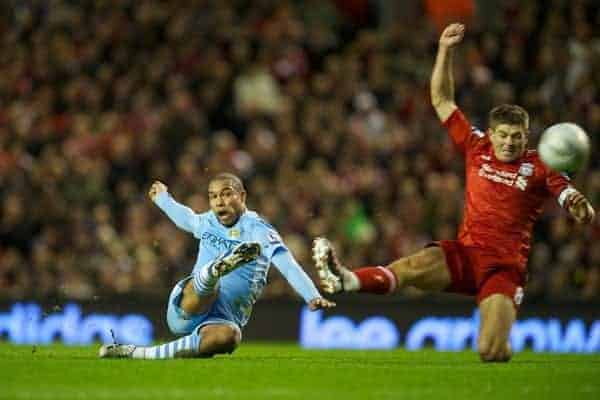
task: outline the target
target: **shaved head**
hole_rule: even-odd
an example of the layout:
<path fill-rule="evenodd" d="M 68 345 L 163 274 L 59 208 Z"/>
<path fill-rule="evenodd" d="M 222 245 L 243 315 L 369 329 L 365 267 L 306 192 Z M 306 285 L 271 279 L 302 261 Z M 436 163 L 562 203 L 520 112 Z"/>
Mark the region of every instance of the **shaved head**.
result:
<path fill-rule="evenodd" d="M 220 181 L 229 181 L 234 189 L 239 192 L 245 192 L 245 189 L 242 180 L 237 176 L 233 174 L 229 173 L 219 173 L 211 178 L 209 182 Z"/>

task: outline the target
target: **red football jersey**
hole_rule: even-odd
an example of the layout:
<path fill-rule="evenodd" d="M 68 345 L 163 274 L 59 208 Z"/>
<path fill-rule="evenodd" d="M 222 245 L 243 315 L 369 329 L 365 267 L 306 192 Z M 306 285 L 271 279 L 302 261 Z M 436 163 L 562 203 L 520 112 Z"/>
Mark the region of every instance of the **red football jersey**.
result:
<path fill-rule="evenodd" d="M 528 150 L 521 158 L 509 163 L 500 161 L 495 157 L 490 139 L 486 133 L 472 126 L 461 111 L 456 109 L 443 125 L 447 128 L 454 143 L 465 157 L 466 163 L 466 183 L 464 217 L 459 232 L 459 240 L 466 246 L 473 246 L 484 249 L 497 256 L 499 263 L 517 264 L 523 270 L 526 266 L 534 223 L 541 213 L 543 205 L 548 196 L 554 196 L 562 206 L 567 195 L 574 190 L 570 185 L 567 177 L 551 170 L 543 164 L 535 150 Z"/>

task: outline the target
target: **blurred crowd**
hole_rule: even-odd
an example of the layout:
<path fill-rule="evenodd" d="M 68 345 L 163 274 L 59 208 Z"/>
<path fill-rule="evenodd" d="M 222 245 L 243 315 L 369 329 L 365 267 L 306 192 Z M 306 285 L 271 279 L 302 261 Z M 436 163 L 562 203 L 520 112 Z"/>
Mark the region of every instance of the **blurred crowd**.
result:
<path fill-rule="evenodd" d="M 439 35 L 440 17 L 425 2 L 226 0 L 184 0 L 10 1 L 3 2 L 0 24 L 0 296 L 12 298 L 60 296 L 84 300 L 111 293 L 166 296 L 175 281 L 190 271 L 198 248 L 194 238 L 177 229 L 147 198 L 147 190 L 155 178 L 165 183 L 175 198 L 199 212 L 207 209 L 207 178 L 222 170 L 237 173 L 246 181 L 249 207 L 263 214 L 277 229 L 309 274 L 315 276 L 309 252 L 312 238 L 323 234 L 333 239 L 347 265 L 382 264 L 417 250 L 433 239 L 454 239 L 461 219 L 464 191 L 463 166 L 429 104 L 429 79 Z M 597 152 L 600 123 L 600 11 L 594 1 L 537 1 L 495 0 L 469 6 L 455 17 L 467 21 L 467 35 L 454 60 L 458 103 L 474 123 L 484 128 L 488 109 L 505 102 L 521 104 L 532 114 L 532 147 L 545 126 L 561 121 L 575 121 L 589 132 Z M 551 200 L 535 231 L 528 296 L 544 299 L 600 299 L 600 231 L 600 223 L 584 228 L 575 225 Z M 573 181 L 600 209 L 600 161 L 593 155 L 588 169 Z M 293 291 L 274 270 L 264 296 L 290 296 Z"/>

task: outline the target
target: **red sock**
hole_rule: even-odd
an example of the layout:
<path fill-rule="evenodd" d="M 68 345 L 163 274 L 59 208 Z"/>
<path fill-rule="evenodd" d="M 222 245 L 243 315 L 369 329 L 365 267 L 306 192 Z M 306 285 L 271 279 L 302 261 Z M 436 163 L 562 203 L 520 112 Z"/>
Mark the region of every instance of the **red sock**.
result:
<path fill-rule="evenodd" d="M 378 294 L 388 294 L 393 292 L 397 286 L 396 278 L 393 272 L 386 268 L 379 266 L 375 267 L 363 267 L 352 271 L 357 277 L 360 283 L 360 292 L 364 292 Z"/>

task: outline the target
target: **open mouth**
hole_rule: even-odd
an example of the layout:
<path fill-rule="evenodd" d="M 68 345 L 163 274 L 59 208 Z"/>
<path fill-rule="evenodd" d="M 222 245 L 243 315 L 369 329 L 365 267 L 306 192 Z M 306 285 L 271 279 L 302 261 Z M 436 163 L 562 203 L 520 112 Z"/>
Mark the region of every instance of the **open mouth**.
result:
<path fill-rule="evenodd" d="M 222 219 L 222 218 L 226 218 L 229 214 L 230 213 L 226 210 L 221 210 L 216 212 L 218 217 Z"/>

